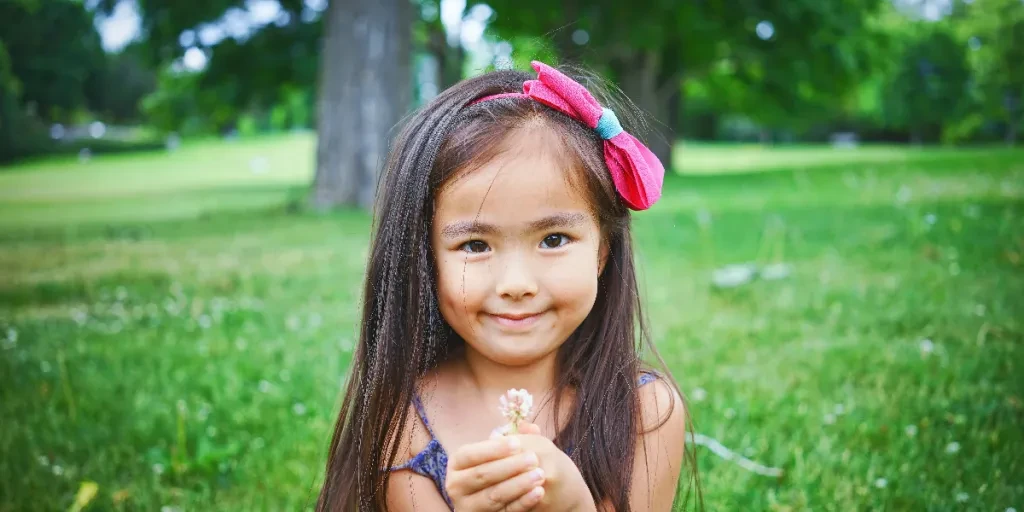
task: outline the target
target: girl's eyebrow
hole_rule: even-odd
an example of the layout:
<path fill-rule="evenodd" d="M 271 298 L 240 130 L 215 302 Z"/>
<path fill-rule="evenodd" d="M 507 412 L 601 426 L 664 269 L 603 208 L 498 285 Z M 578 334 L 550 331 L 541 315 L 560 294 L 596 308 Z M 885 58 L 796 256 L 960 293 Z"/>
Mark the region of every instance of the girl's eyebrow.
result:
<path fill-rule="evenodd" d="M 451 239 L 471 235 L 494 235 L 500 231 L 496 225 L 475 221 L 458 221 L 444 227 L 441 232 L 442 237 Z M 552 215 L 530 222 L 527 229 L 531 232 L 547 230 L 555 228 L 565 228 L 577 226 L 585 222 L 587 218 L 585 214 L 577 212 L 570 213 L 560 213 Z"/>

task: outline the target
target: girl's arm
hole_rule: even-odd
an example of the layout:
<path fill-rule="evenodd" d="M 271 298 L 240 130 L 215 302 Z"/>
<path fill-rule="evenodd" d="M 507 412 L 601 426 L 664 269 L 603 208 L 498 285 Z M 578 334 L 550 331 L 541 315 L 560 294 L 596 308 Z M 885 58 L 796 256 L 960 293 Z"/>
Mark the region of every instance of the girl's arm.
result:
<path fill-rule="evenodd" d="M 390 510 L 401 512 L 423 511 L 428 512 L 449 512 L 450 510 L 432 480 L 408 469 L 404 469 L 393 472 L 389 480 L 386 493 L 387 503 Z"/>
<path fill-rule="evenodd" d="M 639 389 L 643 432 L 647 432 L 638 438 L 634 459 L 630 499 L 630 508 L 635 511 L 671 511 L 683 462 L 686 424 L 686 412 L 683 400 L 671 385 L 659 379 Z M 601 507 L 600 510 L 611 511 L 611 507 Z"/>

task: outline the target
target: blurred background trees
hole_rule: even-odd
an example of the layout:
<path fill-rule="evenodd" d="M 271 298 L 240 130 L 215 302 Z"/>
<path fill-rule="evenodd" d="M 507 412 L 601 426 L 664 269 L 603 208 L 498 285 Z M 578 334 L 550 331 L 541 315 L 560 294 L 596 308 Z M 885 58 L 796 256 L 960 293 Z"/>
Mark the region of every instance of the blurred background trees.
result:
<path fill-rule="evenodd" d="M 0 160 L 74 149 L 85 143 L 100 151 L 103 140 L 162 141 L 165 136 L 239 136 L 294 130 L 316 130 L 320 137 L 312 199 L 317 206 L 368 205 L 393 126 L 405 114 L 460 79 L 494 68 L 527 68 L 531 58 L 584 65 L 614 82 L 653 119 L 651 145 L 666 160 L 679 139 L 760 141 L 764 143 L 819 142 L 834 139 L 922 144 L 1017 143 L 1024 115 L 1024 4 L 1018 0 L 706 0 L 701 2 L 651 1 L 638 8 L 607 0 L 550 2 L 535 0 L 189 0 L 9 0 L 0 4 Z"/>

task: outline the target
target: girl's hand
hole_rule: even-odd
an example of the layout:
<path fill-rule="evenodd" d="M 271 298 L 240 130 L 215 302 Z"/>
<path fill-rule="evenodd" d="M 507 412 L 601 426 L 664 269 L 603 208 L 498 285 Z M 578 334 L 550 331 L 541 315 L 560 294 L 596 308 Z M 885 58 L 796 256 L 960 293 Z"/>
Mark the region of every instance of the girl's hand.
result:
<path fill-rule="evenodd" d="M 525 449 L 526 443 L 520 436 L 493 437 L 486 441 L 466 445 L 457 450 L 448 460 L 445 488 L 456 511 L 504 511 L 517 512 L 530 510 L 541 501 L 545 494 L 545 472 L 539 468 L 540 458 L 534 451 Z"/>
<path fill-rule="evenodd" d="M 525 451 L 538 454 L 540 468 L 544 473 L 544 495 L 534 509 L 541 511 L 583 511 L 596 510 L 590 491 L 578 468 L 570 458 L 548 438 L 542 435 L 538 425 L 530 423 L 521 423 L 518 428 L 519 436 Z"/>

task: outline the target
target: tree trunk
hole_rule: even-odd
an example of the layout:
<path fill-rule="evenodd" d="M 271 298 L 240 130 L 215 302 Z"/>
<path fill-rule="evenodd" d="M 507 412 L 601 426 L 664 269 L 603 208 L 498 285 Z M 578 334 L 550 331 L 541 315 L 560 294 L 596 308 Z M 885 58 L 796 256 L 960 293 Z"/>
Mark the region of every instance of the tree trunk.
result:
<path fill-rule="evenodd" d="M 373 201 L 380 169 L 387 155 L 389 132 L 407 111 L 411 97 L 411 3 L 407 0 L 331 0 L 326 15 L 322 49 L 317 119 L 318 144 L 316 169 L 311 200 L 314 208 L 325 209 L 340 206 L 370 207 Z"/>
<path fill-rule="evenodd" d="M 429 25 L 428 48 L 430 53 L 436 62 L 437 68 L 436 84 L 439 92 L 445 90 L 461 80 L 465 58 L 465 51 L 460 43 L 454 46 L 448 45 L 447 36 L 443 24 L 438 20 Z"/>
<path fill-rule="evenodd" d="M 633 59 L 621 60 L 614 65 L 622 90 L 636 106 L 640 108 L 650 121 L 648 127 L 649 131 L 644 138 L 649 148 L 661 160 L 667 171 L 672 165 L 672 147 L 676 137 L 670 124 L 674 119 L 672 111 L 672 95 L 680 95 L 677 75 L 671 74 L 673 78 L 665 79 L 661 69 L 660 56 L 657 52 L 650 50 L 642 53 Z"/>

